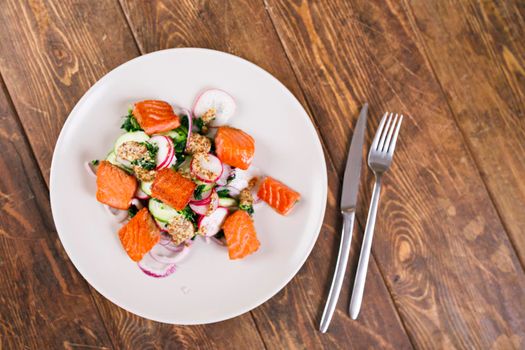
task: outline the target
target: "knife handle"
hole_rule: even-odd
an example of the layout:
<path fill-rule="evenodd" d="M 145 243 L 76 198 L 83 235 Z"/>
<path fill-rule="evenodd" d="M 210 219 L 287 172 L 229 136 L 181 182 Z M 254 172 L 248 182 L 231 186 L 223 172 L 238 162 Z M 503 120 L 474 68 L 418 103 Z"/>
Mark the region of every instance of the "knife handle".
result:
<path fill-rule="evenodd" d="M 367 273 L 375 224 L 381 189 L 381 178 L 377 177 L 375 182 L 369 211 L 364 235 L 354 285 L 349 310 L 350 315 L 353 320 L 357 319 L 361 306 L 363 296 Z"/>
<path fill-rule="evenodd" d="M 343 212 L 343 224 L 342 233 L 339 251 L 334 274 L 328 297 L 321 320 L 320 327 L 320 332 L 325 333 L 327 330 L 336 307 L 342 285 L 347 264 L 350 250 L 353 229 L 355 216 L 355 211 Z"/>

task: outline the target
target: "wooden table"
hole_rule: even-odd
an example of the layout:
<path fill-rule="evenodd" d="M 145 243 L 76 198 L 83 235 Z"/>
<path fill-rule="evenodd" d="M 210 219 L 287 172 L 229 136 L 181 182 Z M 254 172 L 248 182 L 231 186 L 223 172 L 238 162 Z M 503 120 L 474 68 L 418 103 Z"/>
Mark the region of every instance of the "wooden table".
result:
<path fill-rule="evenodd" d="M 525 9 L 523 1 L 486 1 L 380 0 L 300 1 L 272 0 L 196 1 L 120 1 L 4 0 L 0 6 L 0 151 L 0 349 L 145 348 L 290 349 L 435 348 L 498 349 L 525 348 Z M 205 326 L 182 327 L 150 322 L 116 307 L 91 288 L 71 264 L 60 243 L 52 221 L 48 199 L 49 170 L 54 145 L 65 118 L 83 93 L 107 71 L 141 54 L 167 47 L 208 47 L 232 53 L 256 63 L 276 76 L 296 95 L 309 112 L 325 147 L 329 177 L 329 191 L 326 217 L 317 244 L 305 265 L 289 285 L 264 305 L 233 320 Z M 385 179 L 363 309 L 357 322 L 347 316 L 350 289 L 371 193 L 372 173 L 365 169 L 350 267 L 329 333 L 321 334 L 317 329 L 335 263 L 341 228 L 338 206 L 345 157 L 360 105 L 367 100 L 370 104 L 368 144 L 384 110 L 406 113 L 393 167 Z"/>

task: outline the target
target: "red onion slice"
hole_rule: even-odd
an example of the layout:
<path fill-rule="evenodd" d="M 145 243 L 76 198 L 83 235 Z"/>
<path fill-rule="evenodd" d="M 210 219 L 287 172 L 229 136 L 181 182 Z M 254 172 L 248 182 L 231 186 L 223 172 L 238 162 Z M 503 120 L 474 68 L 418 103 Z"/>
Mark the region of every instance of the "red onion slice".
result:
<path fill-rule="evenodd" d="M 90 162 L 86 162 L 84 165 L 86 170 L 89 175 L 95 178 L 96 178 L 97 167 Z"/>
<path fill-rule="evenodd" d="M 120 223 L 127 219 L 128 217 L 128 213 L 126 210 L 122 210 L 116 209 L 104 204 L 104 207 L 109 214 L 116 222 Z"/>

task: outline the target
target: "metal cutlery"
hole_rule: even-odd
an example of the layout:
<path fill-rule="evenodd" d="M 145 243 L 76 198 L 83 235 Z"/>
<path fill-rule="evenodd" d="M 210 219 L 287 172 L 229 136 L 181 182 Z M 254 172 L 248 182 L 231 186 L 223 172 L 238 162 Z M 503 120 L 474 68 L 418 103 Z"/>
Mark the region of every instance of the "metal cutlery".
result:
<path fill-rule="evenodd" d="M 403 119 L 403 114 L 399 117 L 388 112 L 384 114 L 374 138 L 372 145 L 369 152 L 368 163 L 375 176 L 375 182 L 373 191 L 362 245 L 349 310 L 351 318 L 355 320 L 359 313 L 361 306 L 366 278 L 377 212 L 380 195 L 382 175 L 389 169 L 392 162 L 394 152 L 401 124 Z"/>
<path fill-rule="evenodd" d="M 354 223 L 357 200 L 361 171 L 362 155 L 368 108 L 368 104 L 366 102 L 361 110 L 354 132 L 349 150 L 344 176 L 340 208 L 343 218 L 343 227 L 339 251 L 334 274 L 328 297 L 321 320 L 320 327 L 321 332 L 326 332 L 336 307 L 342 284 L 348 260 Z"/>

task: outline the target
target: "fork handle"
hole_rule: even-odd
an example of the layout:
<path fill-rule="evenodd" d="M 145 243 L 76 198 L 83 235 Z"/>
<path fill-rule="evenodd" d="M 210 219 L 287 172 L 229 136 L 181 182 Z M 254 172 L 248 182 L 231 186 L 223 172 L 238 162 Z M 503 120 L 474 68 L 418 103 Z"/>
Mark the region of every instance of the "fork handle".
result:
<path fill-rule="evenodd" d="M 321 320 L 320 327 L 320 332 L 325 333 L 327 330 L 336 307 L 343 281 L 348 259 L 350 248 L 355 216 L 355 211 L 343 211 L 343 224 L 342 233 L 339 251 L 334 274 L 328 297 Z"/>
<path fill-rule="evenodd" d="M 349 309 L 351 318 L 355 320 L 358 316 L 361 306 L 369 261 L 377 211 L 379 202 L 381 186 L 381 177 L 376 175 L 376 180 L 374 186 L 364 236 L 359 259 L 353 290 Z"/>

